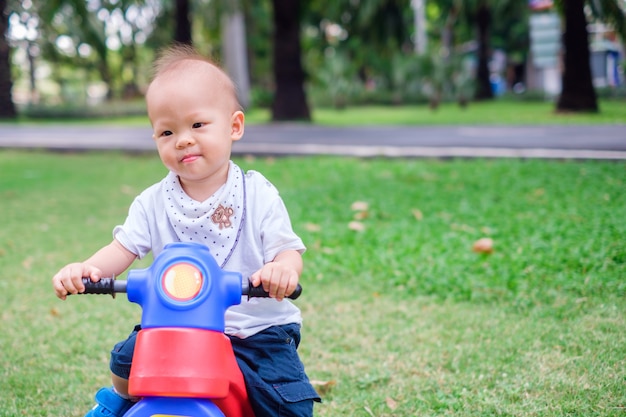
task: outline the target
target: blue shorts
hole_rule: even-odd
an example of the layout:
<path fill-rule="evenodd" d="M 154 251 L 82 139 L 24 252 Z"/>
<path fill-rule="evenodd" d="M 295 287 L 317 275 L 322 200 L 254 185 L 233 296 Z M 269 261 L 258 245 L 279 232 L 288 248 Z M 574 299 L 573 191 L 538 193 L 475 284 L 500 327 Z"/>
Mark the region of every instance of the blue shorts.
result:
<path fill-rule="evenodd" d="M 234 352 L 245 381 L 250 403 L 257 417 L 270 416 L 295 417 L 313 416 L 313 401 L 320 402 L 320 398 L 310 383 L 296 349 L 300 342 L 300 327 L 297 323 L 280 326 L 274 326 L 245 339 L 230 337 Z M 110 369 L 116 375 L 125 379 L 129 378 L 136 337 L 141 326 L 136 326 L 127 339 L 115 345 L 111 353 Z"/>

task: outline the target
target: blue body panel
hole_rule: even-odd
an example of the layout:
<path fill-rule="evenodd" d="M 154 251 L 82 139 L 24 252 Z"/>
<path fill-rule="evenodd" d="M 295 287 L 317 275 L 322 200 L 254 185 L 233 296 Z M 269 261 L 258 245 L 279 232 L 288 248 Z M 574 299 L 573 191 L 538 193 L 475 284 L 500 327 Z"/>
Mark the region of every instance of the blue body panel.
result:
<path fill-rule="evenodd" d="M 166 246 L 149 268 L 138 270 L 131 270 L 128 275 L 127 293 L 129 301 L 139 304 L 143 309 L 141 324 L 142 328 L 167 327 L 175 327 L 198 328 L 220 332 L 224 331 L 224 314 L 227 308 L 241 302 L 241 288 L 242 276 L 238 273 L 221 270 L 206 246 L 195 243 L 171 243 Z M 185 301 L 178 301 L 171 298 L 165 292 L 161 283 L 163 275 L 170 267 L 179 263 L 188 263 L 198 268 L 203 276 L 203 282 L 199 293 L 195 298 Z"/>
<path fill-rule="evenodd" d="M 146 397 L 139 402 L 126 413 L 123 417 L 147 417 L 155 415 L 164 415 L 182 417 L 224 417 L 224 415 L 218 407 L 209 400 L 203 399 L 173 398 L 155 397 Z"/>

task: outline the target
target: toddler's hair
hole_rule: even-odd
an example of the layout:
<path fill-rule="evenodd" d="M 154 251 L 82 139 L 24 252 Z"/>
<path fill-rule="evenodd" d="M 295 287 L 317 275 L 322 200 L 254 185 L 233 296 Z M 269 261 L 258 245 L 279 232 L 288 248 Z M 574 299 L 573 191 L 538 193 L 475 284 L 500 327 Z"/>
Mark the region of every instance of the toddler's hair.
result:
<path fill-rule="evenodd" d="M 241 106 L 238 99 L 238 94 L 237 87 L 232 79 L 226 71 L 214 60 L 201 54 L 191 45 L 179 43 L 174 44 L 161 50 L 160 50 L 153 64 L 153 68 L 152 81 L 158 77 L 170 71 L 185 65 L 189 64 L 189 61 L 196 61 L 203 62 L 210 65 L 223 75 L 227 88 L 231 90 L 236 102 L 236 106 L 241 110 Z"/>
<path fill-rule="evenodd" d="M 156 59 L 153 64 L 153 79 L 165 72 L 166 72 L 186 60 L 203 61 L 221 70 L 219 66 L 216 62 L 201 54 L 191 45 L 176 43 L 159 51 Z"/>

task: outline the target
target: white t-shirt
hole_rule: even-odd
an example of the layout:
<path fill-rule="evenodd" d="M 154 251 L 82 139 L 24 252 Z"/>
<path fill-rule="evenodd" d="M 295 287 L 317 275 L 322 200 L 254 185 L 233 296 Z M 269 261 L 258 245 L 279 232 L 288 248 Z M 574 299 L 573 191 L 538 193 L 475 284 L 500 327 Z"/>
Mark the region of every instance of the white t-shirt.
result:
<path fill-rule="evenodd" d="M 189 219 L 188 205 L 194 205 L 208 214 L 213 213 L 217 204 L 229 205 L 232 198 L 235 212 L 233 219 L 237 219 L 242 201 L 245 208 L 243 222 L 228 223 L 229 242 L 237 241 L 230 253 L 219 255 L 226 262 L 222 269 L 239 272 L 246 279 L 285 250 L 304 252 L 305 247 L 302 241 L 293 231 L 287 210 L 276 188 L 261 174 L 255 171 L 248 171 L 245 175 L 245 191 L 242 199 L 229 190 L 242 190 L 242 170 L 231 162 L 227 183 L 205 202 L 196 202 L 184 193 L 175 174 L 170 172 L 163 180 L 143 191 L 131 205 L 125 223 L 114 228 L 113 235 L 126 249 L 142 258 L 152 251 L 154 256 L 158 255 L 167 243 L 187 240 L 187 236 L 210 233 L 206 230 L 207 218 L 200 215 Z M 225 316 L 227 334 L 243 338 L 253 335 L 271 326 L 302 322 L 299 308 L 286 299 L 280 302 L 273 299 L 249 299 L 243 296 L 241 304 L 228 309 Z M 166 197 L 174 192 L 181 194 L 186 208 L 172 212 Z M 216 247 L 211 239 L 202 240 L 196 237 L 188 239 L 205 242 L 213 254 L 224 251 L 224 246 Z M 210 225 L 220 236 L 223 223 L 218 228 L 217 223 Z M 187 224 L 183 233 L 180 229 L 186 220 Z M 184 219 L 176 220 L 178 216 L 188 218 Z"/>

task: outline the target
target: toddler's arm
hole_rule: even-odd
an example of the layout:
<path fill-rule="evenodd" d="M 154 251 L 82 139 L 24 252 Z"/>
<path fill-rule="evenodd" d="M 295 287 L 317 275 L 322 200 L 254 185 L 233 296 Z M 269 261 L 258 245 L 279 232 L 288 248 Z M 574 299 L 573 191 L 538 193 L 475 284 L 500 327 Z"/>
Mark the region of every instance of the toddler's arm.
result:
<path fill-rule="evenodd" d="M 114 275 L 118 275 L 125 271 L 132 263 L 136 259 L 136 255 L 129 251 L 122 245 L 117 240 L 113 240 L 110 244 L 102 248 L 84 262 L 74 263 L 69 264 L 62 268 L 52 279 L 53 286 L 57 297 L 63 300 L 66 299 L 67 294 L 76 294 L 84 291 L 84 286 L 82 282 L 82 277 L 90 277 L 92 281 L 97 282 L 100 278 Z"/>
<path fill-rule="evenodd" d="M 269 262 L 251 276 L 252 285 L 255 287 L 262 285 L 265 291 L 269 292 L 270 296 L 280 302 L 285 296 L 289 296 L 296 289 L 302 271 L 303 265 L 301 254 L 297 251 L 293 250 L 287 250 L 277 255 L 273 261 Z"/>

